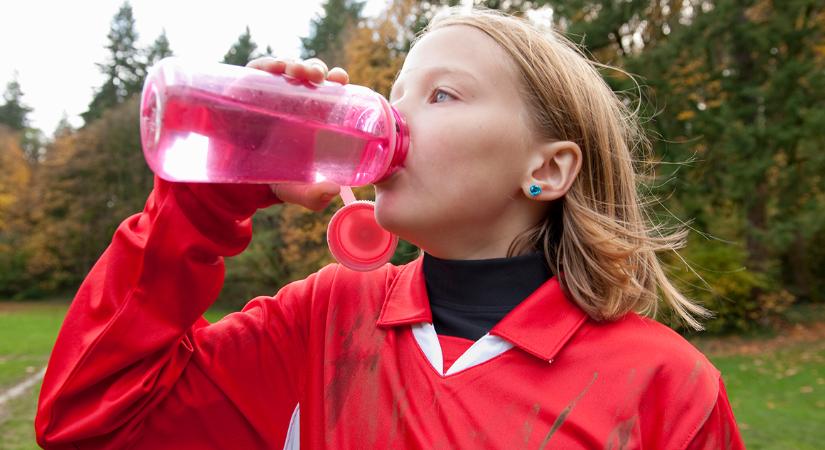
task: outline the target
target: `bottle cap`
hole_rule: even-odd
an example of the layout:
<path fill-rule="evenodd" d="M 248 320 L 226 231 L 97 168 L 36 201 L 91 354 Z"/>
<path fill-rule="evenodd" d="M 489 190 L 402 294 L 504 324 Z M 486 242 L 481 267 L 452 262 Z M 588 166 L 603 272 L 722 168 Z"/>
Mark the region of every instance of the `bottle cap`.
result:
<path fill-rule="evenodd" d="M 393 156 L 384 174 L 378 179 L 372 182 L 374 184 L 385 180 L 403 167 L 407 156 L 410 140 L 409 130 L 405 119 L 395 107 L 391 106 L 389 108 L 392 114 L 395 127 L 394 132 L 395 139 L 394 140 Z"/>
<path fill-rule="evenodd" d="M 353 270 L 360 271 L 370 271 L 378 268 L 390 261 L 397 247 L 399 237 L 380 227 L 375 218 L 374 202 L 364 200 L 356 201 L 351 189 L 346 186 L 341 186 L 341 193 L 345 206 L 336 212 L 330 220 L 327 231 L 327 240 L 330 251 L 335 259 L 341 264 Z"/>

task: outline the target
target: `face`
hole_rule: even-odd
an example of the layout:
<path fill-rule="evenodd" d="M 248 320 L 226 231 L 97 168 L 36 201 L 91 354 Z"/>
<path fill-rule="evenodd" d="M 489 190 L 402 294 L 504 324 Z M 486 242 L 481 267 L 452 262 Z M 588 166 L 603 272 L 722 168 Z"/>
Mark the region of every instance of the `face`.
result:
<path fill-rule="evenodd" d="M 381 226 L 433 254 L 447 245 L 488 246 L 495 244 L 488 241 L 512 237 L 505 228 L 512 227 L 513 210 L 525 200 L 521 187 L 528 169 L 529 145 L 526 107 L 518 90 L 519 82 L 514 62 L 492 38 L 471 26 L 453 25 L 430 32 L 413 47 L 406 59 L 391 92 L 390 101 L 406 119 L 410 132 L 410 147 L 404 168 L 385 181 L 376 185 L 376 217 Z"/>

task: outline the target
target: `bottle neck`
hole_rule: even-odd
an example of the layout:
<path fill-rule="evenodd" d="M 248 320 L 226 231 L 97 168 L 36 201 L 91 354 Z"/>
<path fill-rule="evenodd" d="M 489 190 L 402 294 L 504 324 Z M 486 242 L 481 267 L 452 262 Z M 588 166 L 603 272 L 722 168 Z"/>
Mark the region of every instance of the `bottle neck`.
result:
<path fill-rule="evenodd" d="M 389 165 L 385 173 L 376 183 L 384 180 L 388 178 L 402 167 L 407 155 L 409 144 L 409 131 L 406 122 L 403 117 L 394 107 L 390 106 L 394 121 L 395 126 L 394 131 L 395 137 L 394 142 L 393 155 Z"/>

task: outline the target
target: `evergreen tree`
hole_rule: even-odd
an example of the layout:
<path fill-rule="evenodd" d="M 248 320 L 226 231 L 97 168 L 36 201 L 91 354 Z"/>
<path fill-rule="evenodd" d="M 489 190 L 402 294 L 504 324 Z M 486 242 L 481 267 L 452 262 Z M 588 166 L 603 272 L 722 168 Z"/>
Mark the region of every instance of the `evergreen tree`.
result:
<path fill-rule="evenodd" d="M 23 151 L 25 157 L 28 163 L 33 166 L 39 163 L 43 156 L 47 140 L 42 131 L 36 128 L 26 127 L 22 132 L 20 138 L 20 145 Z"/>
<path fill-rule="evenodd" d="M 249 27 L 247 26 L 244 33 L 242 33 L 223 58 L 223 63 L 244 66 L 250 61 L 255 58 L 255 51 L 257 48 L 257 44 L 252 39 Z"/>
<path fill-rule="evenodd" d="M 74 132 L 74 128 L 71 124 L 68 119 L 67 113 L 64 111 L 58 124 L 55 129 L 53 134 L 55 138 Z"/>
<path fill-rule="evenodd" d="M 28 114 L 33 110 L 22 102 L 23 94 L 15 72 L 13 79 L 7 83 L 5 91 L 3 95 L 4 103 L 0 107 L 0 124 L 3 124 L 14 130 L 21 131 L 28 127 Z"/>
<path fill-rule="evenodd" d="M 23 95 L 16 73 L 12 80 L 7 85 L 4 95 L 4 102 L 0 107 L 0 123 L 15 131 L 19 141 L 18 143 L 26 160 L 31 164 L 35 164 L 39 161 L 45 138 L 41 131 L 29 126 L 28 114 L 32 112 L 32 108 L 24 104 L 22 100 Z"/>
<path fill-rule="evenodd" d="M 153 176 L 146 163 L 140 150 L 139 119 L 139 96 L 133 96 L 120 104 L 106 110 L 98 119 L 75 132 L 66 132 L 55 136 L 37 173 L 35 188 L 39 200 L 27 248 L 31 257 L 27 264 L 27 273 L 38 289 L 45 291 L 75 288 L 109 242 L 117 226 L 124 218 L 141 210 L 152 187 Z"/>
<path fill-rule="evenodd" d="M 164 58 L 173 55 L 166 33 L 164 28 L 160 34 L 153 43 L 146 51 L 146 65 L 147 67 L 152 65 Z"/>
<path fill-rule="evenodd" d="M 87 124 L 100 116 L 104 110 L 114 105 L 121 103 L 131 95 L 140 91 L 145 73 L 145 63 L 141 60 L 139 52 L 135 45 L 138 38 L 131 6 L 127 0 L 120 8 L 112 20 L 111 28 L 108 36 L 109 42 L 106 47 L 109 52 L 106 62 L 96 64 L 100 70 L 106 77 L 103 85 L 97 91 L 86 112 L 81 115 Z"/>
<path fill-rule="evenodd" d="M 25 274 L 26 255 L 20 247 L 30 231 L 27 221 L 27 210 L 31 202 L 30 191 L 31 166 L 27 164 L 23 150 L 20 145 L 19 131 L 4 125 L 0 125 L 0 182 L 0 298 L 13 297 L 25 288 L 27 281 Z"/>
<path fill-rule="evenodd" d="M 311 21 L 309 37 L 301 39 L 303 48 L 302 55 L 304 59 L 315 57 L 322 59 L 330 68 L 344 65 L 344 48 L 349 36 L 361 19 L 361 12 L 365 3 L 364 1 L 344 0 L 328 0 L 323 4 L 324 14 Z"/>
<path fill-rule="evenodd" d="M 825 233 L 825 187 L 821 175 L 825 170 L 825 160 L 819 150 L 824 142 L 821 131 L 825 123 L 821 106 L 825 93 L 825 59 L 817 45 L 825 35 L 825 6 L 812 0 L 783 4 L 773 1 L 717 0 L 712 7 L 696 11 L 689 26 L 680 27 L 671 33 L 668 45 L 646 55 L 645 67 L 657 75 L 656 86 L 666 95 L 675 94 L 670 118 L 661 125 L 671 136 L 694 141 L 677 149 L 700 155 L 702 164 L 684 174 L 683 197 L 698 205 L 700 219 L 711 227 L 718 223 L 720 210 L 735 213 L 741 223 L 737 236 L 745 243 L 747 269 L 769 276 L 774 286 L 785 287 L 800 298 L 825 300 L 821 293 L 823 260 L 806 257 L 817 234 Z M 769 298 L 770 287 L 757 287 L 749 294 L 753 298 Z"/>
<path fill-rule="evenodd" d="M 825 159 L 820 152 L 825 115 L 820 105 L 825 95 L 825 60 L 820 44 L 825 34 L 825 10 L 820 2 L 809 0 L 781 3 L 774 0 L 650 1 L 567 0 L 542 2 L 551 4 L 557 25 L 583 44 L 595 58 L 640 75 L 650 102 L 641 106 L 652 136 L 662 137 L 654 141 L 655 158 L 665 163 L 659 166 L 660 179 L 669 181 L 651 189 L 661 197 L 669 197 L 665 211 L 693 221 L 693 227 L 737 245 L 693 238 L 684 253 L 710 284 L 711 290 L 690 290 L 708 306 L 718 312 L 724 327 L 748 328 L 784 307 L 795 298 L 822 301 L 825 253 L 817 250 L 825 235 L 825 185 L 820 174 L 825 173 Z M 622 73 L 603 73 L 617 90 L 636 92 L 636 87 Z M 687 276 L 684 285 L 703 284 L 704 280 Z"/>

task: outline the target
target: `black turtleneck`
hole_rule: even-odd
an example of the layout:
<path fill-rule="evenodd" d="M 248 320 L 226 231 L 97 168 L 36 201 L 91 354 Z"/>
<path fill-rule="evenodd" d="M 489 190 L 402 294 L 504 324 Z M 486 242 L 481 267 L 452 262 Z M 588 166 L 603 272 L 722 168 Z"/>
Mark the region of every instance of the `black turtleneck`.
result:
<path fill-rule="evenodd" d="M 539 252 L 508 258 L 499 258 L 479 260 L 450 260 L 440 259 L 425 253 L 423 259 L 423 270 L 433 318 L 433 324 L 438 334 L 461 337 L 475 341 L 485 334 L 508 313 L 553 275 L 547 264 L 543 254 Z"/>

